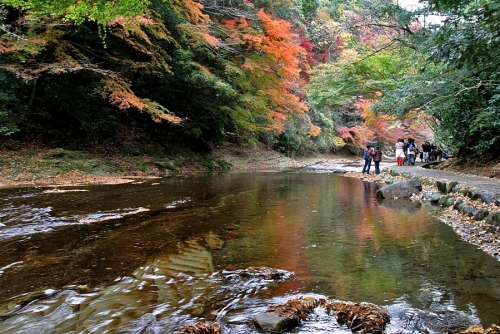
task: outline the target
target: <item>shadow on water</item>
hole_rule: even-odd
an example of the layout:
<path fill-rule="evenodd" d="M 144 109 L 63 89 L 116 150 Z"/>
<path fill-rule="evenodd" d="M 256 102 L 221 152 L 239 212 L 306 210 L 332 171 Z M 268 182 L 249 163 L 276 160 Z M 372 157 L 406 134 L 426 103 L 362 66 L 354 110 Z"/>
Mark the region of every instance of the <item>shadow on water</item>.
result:
<path fill-rule="evenodd" d="M 452 328 L 482 323 L 485 327 L 500 322 L 500 263 L 474 247 L 461 241 L 449 227 L 435 219 L 429 206 L 405 200 L 378 200 L 375 195 L 378 185 L 326 173 L 240 173 L 167 178 L 160 181 L 124 185 L 74 188 L 58 191 L 42 188 L 5 189 L 0 191 L 1 220 L 0 255 L 0 333 L 65 333 L 69 332 L 102 333 L 170 333 L 178 326 L 204 319 L 220 322 L 226 333 L 258 333 L 251 320 L 272 305 L 284 303 L 288 299 L 304 295 L 358 302 L 365 301 L 386 307 L 391 312 L 391 323 L 387 329 L 387 333 L 442 333 Z M 339 324 L 319 307 L 294 333 L 351 332 Z M 230 275 L 233 271 L 260 266 L 284 269 L 292 275 L 286 279 L 278 280 Z"/>

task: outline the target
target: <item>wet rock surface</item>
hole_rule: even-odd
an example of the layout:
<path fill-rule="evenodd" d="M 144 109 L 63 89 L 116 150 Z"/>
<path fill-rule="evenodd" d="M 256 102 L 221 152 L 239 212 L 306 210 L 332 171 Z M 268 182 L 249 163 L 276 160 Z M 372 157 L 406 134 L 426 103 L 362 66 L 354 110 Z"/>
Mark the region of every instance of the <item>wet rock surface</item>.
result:
<path fill-rule="evenodd" d="M 401 181 L 385 186 L 377 191 L 377 196 L 381 198 L 395 199 L 400 198 L 408 198 L 415 194 L 421 192 L 422 188 L 420 181 L 411 179 L 407 180 Z"/>

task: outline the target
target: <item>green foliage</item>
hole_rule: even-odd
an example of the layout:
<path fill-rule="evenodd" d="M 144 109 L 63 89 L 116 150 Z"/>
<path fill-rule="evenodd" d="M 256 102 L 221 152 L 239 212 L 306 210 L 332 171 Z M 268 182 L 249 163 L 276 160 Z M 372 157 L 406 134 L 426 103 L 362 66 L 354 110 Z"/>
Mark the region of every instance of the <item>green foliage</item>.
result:
<path fill-rule="evenodd" d="M 427 63 L 422 64 L 421 71 L 405 79 L 397 88 L 385 92 L 385 97 L 376 105 L 377 110 L 384 110 L 399 115 L 403 115 L 413 109 L 419 108 L 436 117 L 437 122 L 435 128 L 436 136 L 442 144 L 456 149 L 463 154 L 497 152 L 500 147 L 499 115 L 500 105 L 498 95 L 500 84 L 500 65 L 499 61 L 500 37 L 500 7 L 496 1 L 471 2 L 463 1 L 431 0 L 426 11 L 437 10 L 448 17 L 443 24 L 432 27 L 412 36 L 412 39 L 418 39 L 419 43 L 414 43 L 421 55 L 427 55 Z"/>
<path fill-rule="evenodd" d="M 221 143 L 226 137 L 226 133 L 232 129 L 231 111 L 236 108 L 238 95 L 232 86 L 195 61 L 197 56 L 193 53 L 186 50 L 179 50 L 174 53 L 172 67 L 174 73 L 164 76 L 159 92 L 168 92 L 163 96 L 157 96 L 156 99 L 169 106 L 169 110 L 174 110 L 176 114 L 184 119 L 182 127 L 177 130 L 182 132 L 191 141 L 197 145 L 201 144 L 207 148 Z"/>
<path fill-rule="evenodd" d="M 37 125 L 51 129 L 46 138 L 52 140 L 56 138 L 68 142 L 76 141 L 80 138 L 88 136 L 99 138 L 113 136 L 117 129 L 117 116 L 103 98 L 94 91 L 95 85 L 94 76 L 82 73 L 77 77 L 70 75 L 48 76 L 38 81 L 38 86 L 34 104 L 37 114 L 31 121 L 36 121 Z"/>
<path fill-rule="evenodd" d="M 212 158 L 208 157 L 204 157 L 199 160 L 200 164 L 204 166 L 210 170 L 212 171 L 216 169 L 216 163 Z"/>
<path fill-rule="evenodd" d="M 318 108 L 311 110 L 308 114 L 310 118 L 312 123 L 320 127 L 322 132 L 314 139 L 315 144 L 320 151 L 327 152 L 334 151 L 339 148 L 338 135 L 338 126 L 344 124 L 344 122 L 340 113 L 326 108 L 324 109 Z"/>
<path fill-rule="evenodd" d="M 42 0 L 2 0 L 2 4 L 22 9 L 28 13 L 34 20 L 46 17 L 61 18 L 66 21 L 74 22 L 76 24 L 80 24 L 87 20 L 96 22 L 104 26 L 118 18 L 128 20 L 130 24 L 134 18 L 141 16 L 148 11 L 149 0 L 120 0 L 116 1 L 100 0 L 85 0 L 81 1 L 65 0 L 50 1 Z"/>
<path fill-rule="evenodd" d="M 372 98 L 376 97 L 376 93 L 384 89 L 389 89 L 394 87 L 397 81 L 408 70 L 407 63 L 396 55 L 387 53 L 379 53 L 368 58 L 362 59 L 358 56 L 340 59 L 336 64 L 328 64 L 320 66 L 314 71 L 308 91 L 308 97 L 311 104 L 314 108 L 328 108 L 334 110 L 340 107 L 357 101 L 358 97 L 368 98 Z"/>
<path fill-rule="evenodd" d="M 291 117 L 286 120 L 284 131 L 278 135 L 275 144 L 276 150 L 290 157 L 296 155 L 305 154 L 306 152 L 314 150 L 314 144 L 310 137 L 307 134 L 309 128 L 310 118 L 306 115 L 300 115 L 296 117 Z"/>
<path fill-rule="evenodd" d="M 8 136 L 20 131 L 19 125 L 22 121 L 23 114 L 19 112 L 15 114 L 21 107 L 15 93 L 23 84 L 16 78 L 4 71 L 0 70 L 0 82 L 2 82 L 2 87 L 0 90 L 0 135 L 4 135 Z"/>
<path fill-rule="evenodd" d="M 450 15 L 445 24 L 419 30 L 411 22 L 418 14 L 399 9 L 391 0 L 321 1 L 317 0 L 255 1 L 255 8 L 244 1 L 219 1 L 202 11 L 199 3 L 186 0 L 86 0 L 82 1 L 2 0 L 0 50 L 0 86 L 0 135 L 25 134 L 73 145 L 104 140 L 120 140 L 112 137 L 125 128 L 131 138 L 154 142 L 164 147 L 181 144 L 206 151 L 228 139 L 240 144 L 255 145 L 258 139 L 263 139 L 289 155 L 313 149 L 333 150 L 345 144 L 339 137 L 339 128 L 354 127 L 365 121 L 354 105 L 361 99 L 377 99 L 382 90 L 384 98 L 374 106 L 376 111 L 404 117 L 408 112 L 417 109 L 434 116 L 436 136 L 444 145 L 486 153 L 499 148 L 500 72 L 500 6 L 493 0 L 479 2 L 439 0 L 431 0 L 424 13 L 437 9 Z M 311 75 L 306 72 L 314 61 L 330 61 L 315 68 Z M 305 27 L 298 36 L 291 33 L 293 27 Z M 303 89 L 307 89 L 308 115 L 304 103 Z M 309 46 L 307 55 L 298 43 Z M 102 35 L 106 34 L 106 49 L 102 44 Z M 321 128 L 321 133 L 311 127 L 311 123 Z M 289 22 L 281 21 L 276 17 L 286 18 Z"/>

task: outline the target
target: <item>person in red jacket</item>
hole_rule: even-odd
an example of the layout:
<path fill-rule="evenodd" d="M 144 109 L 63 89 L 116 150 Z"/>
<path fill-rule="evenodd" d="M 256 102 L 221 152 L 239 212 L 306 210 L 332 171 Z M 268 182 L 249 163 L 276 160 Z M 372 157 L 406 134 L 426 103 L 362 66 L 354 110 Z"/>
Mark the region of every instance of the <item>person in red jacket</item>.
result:
<path fill-rule="evenodd" d="M 380 169 L 379 165 L 382 160 L 382 153 L 379 147 L 377 146 L 374 151 L 371 152 L 371 156 L 373 160 L 375 167 L 375 174 L 380 174 Z"/>

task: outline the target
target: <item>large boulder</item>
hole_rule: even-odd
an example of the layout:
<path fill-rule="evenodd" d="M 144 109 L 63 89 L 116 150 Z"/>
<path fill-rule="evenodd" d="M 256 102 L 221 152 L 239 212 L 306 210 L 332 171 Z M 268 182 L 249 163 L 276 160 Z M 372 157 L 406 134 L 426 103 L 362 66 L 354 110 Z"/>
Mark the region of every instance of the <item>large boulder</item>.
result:
<path fill-rule="evenodd" d="M 382 198 L 390 199 L 401 198 L 407 198 L 422 191 L 422 186 L 420 180 L 408 179 L 410 180 L 405 180 L 394 183 L 386 186 L 380 189 L 376 193 L 377 197 Z"/>

